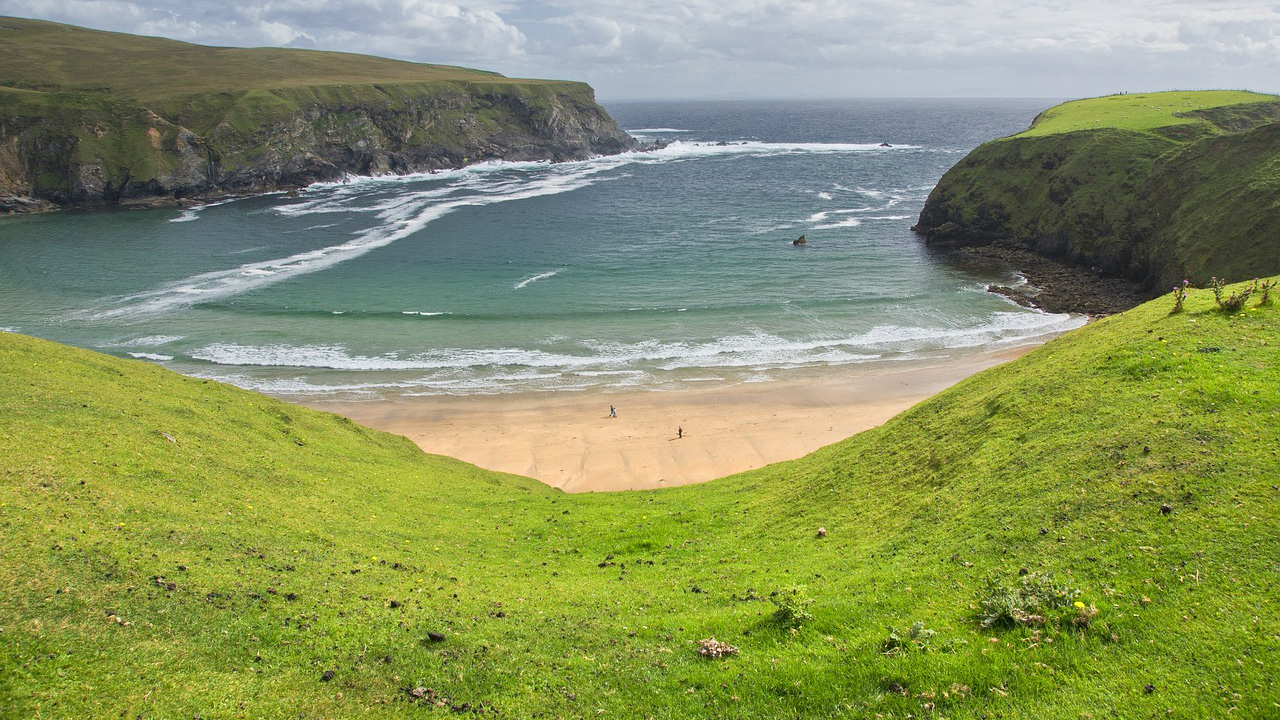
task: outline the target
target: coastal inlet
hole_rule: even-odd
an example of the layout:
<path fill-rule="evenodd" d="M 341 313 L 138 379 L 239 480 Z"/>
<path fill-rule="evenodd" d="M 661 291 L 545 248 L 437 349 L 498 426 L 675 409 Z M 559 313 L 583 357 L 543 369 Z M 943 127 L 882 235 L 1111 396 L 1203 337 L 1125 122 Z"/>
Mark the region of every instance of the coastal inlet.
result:
<path fill-rule="evenodd" d="M 909 228 L 940 174 L 979 142 L 1025 127 L 1041 104 L 1035 101 L 895 101 L 823 103 L 655 103 L 610 106 L 611 113 L 640 141 L 667 141 L 667 147 L 567 163 L 492 163 L 428 175 L 367 178 L 313 186 L 294 197 L 273 195 L 184 209 L 55 214 L 10 219 L 0 225 L 0 327 L 162 364 L 185 373 L 289 397 L 362 399 L 402 394 L 470 394 L 570 390 L 658 389 L 762 381 L 827 367 L 928 358 L 1033 343 L 1083 323 L 1080 317 L 1038 312 L 984 291 L 988 285 L 1018 283 L 1008 271 L 955 266 L 927 251 Z"/>

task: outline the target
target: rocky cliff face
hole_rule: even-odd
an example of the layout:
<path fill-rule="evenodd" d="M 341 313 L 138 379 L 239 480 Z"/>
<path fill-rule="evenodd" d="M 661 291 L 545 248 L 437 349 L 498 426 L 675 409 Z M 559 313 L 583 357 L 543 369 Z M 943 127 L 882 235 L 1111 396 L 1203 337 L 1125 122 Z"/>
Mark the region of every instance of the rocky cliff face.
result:
<path fill-rule="evenodd" d="M 1158 293 L 1187 278 L 1202 284 L 1214 275 L 1236 281 L 1280 272 L 1280 209 L 1275 191 L 1280 185 L 1280 104 L 1272 102 L 1226 107 L 1200 113 L 1212 127 L 1179 126 L 1143 132 L 1111 128 L 998 140 L 980 146 L 945 174 L 929 197 L 915 227 L 934 246 L 972 246 L 999 243 L 1029 250 L 1107 275 L 1133 279 Z"/>
<path fill-rule="evenodd" d="M 415 83 L 311 87 L 189 97 L 163 108 L 83 95 L 51 96 L 17 91 L 2 91 L 0 99 L 8 111 L 0 123 L 0 212 L 23 212 L 60 206 L 172 202 L 184 199 L 295 188 L 352 174 L 402 174 L 450 168 L 493 159 L 567 161 L 626 151 L 637 146 L 594 100 L 590 87 L 577 83 L 513 81 L 509 83 Z"/>

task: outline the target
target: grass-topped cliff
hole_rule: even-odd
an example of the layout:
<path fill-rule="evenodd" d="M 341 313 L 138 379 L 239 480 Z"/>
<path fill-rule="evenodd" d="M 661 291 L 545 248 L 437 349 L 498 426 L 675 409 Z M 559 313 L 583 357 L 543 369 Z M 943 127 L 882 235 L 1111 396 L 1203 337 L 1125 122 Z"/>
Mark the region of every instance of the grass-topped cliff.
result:
<path fill-rule="evenodd" d="M 982 373 L 876 429 L 797 460 L 702 485 L 652 492 L 568 496 L 539 484 L 420 453 L 408 441 L 220 384 L 17 335 L 0 334 L 0 716 L 9 717 L 753 717 L 1137 718 L 1267 717 L 1278 712 L 1280 517 L 1280 365 L 1280 309 L 1253 296 L 1239 312 L 1223 313 L 1207 291 L 1193 291 L 1179 314 L 1167 297 L 1060 338 L 1013 363 Z M 715 660 L 698 654 L 699 641 L 715 637 L 738 652 Z"/>
<path fill-rule="evenodd" d="M 572 159 L 624 150 L 635 144 L 595 102 L 591 88 L 583 83 L 511 79 L 494 73 L 332 52 L 279 49 L 216 48 L 16 18 L 0 18 L 0 198 L 8 210 L 54 204 L 113 202 L 294 187 L 344 174 L 423 171 L 488 159 Z"/>
<path fill-rule="evenodd" d="M 974 244 L 1005 240 L 1109 274 L 1134 278 L 1159 292 L 1186 278 L 1204 284 L 1213 276 L 1237 280 L 1280 271 L 1280 101 L 1276 96 L 1237 91 L 1201 91 L 1120 95 L 1070 102 L 1043 112 L 1026 132 L 981 145 L 945 174 L 924 207 L 916 227 L 934 243 Z"/>

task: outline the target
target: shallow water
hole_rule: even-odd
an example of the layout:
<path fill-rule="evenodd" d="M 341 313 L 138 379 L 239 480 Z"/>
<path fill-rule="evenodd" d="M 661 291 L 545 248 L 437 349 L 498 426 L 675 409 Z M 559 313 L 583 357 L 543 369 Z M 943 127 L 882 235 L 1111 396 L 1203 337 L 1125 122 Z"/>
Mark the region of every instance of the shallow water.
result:
<path fill-rule="evenodd" d="M 673 141 L 665 149 L 565 164 L 488 164 L 445 173 L 314 186 L 297 197 L 267 196 L 192 208 L 57 214 L 0 221 L 0 327 L 164 365 L 183 372 L 294 398 L 376 398 L 394 394 L 472 394 L 574 389 L 657 389 L 768 380 L 828 366 L 901 361 L 1025 344 L 1082 324 L 1082 318 L 1029 311 L 983 291 L 987 282 L 1013 282 L 1007 274 L 957 267 L 927 251 L 909 228 L 939 175 L 979 142 L 1023 129 L 1047 101 L 882 100 L 823 103 L 635 103 L 608 108 L 636 137 Z"/>

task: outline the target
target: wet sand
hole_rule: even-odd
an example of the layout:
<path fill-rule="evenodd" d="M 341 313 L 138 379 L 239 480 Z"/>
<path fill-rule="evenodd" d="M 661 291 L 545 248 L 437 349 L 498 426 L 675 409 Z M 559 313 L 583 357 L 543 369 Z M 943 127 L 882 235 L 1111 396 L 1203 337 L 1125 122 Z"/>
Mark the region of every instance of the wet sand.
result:
<path fill-rule="evenodd" d="M 1030 347 L 980 353 L 894 367 L 844 367 L 815 371 L 805 378 L 680 391 L 544 393 L 458 397 L 403 397 L 371 402 L 307 402 L 310 407 L 344 415 L 361 424 L 408 437 L 426 451 L 458 458 L 488 469 L 525 475 L 572 493 L 661 488 L 702 482 L 798 457 L 882 423 L 924 399 L 980 371 L 1023 355 Z M 617 407 L 617 418 L 610 417 L 610 405 Z"/>

